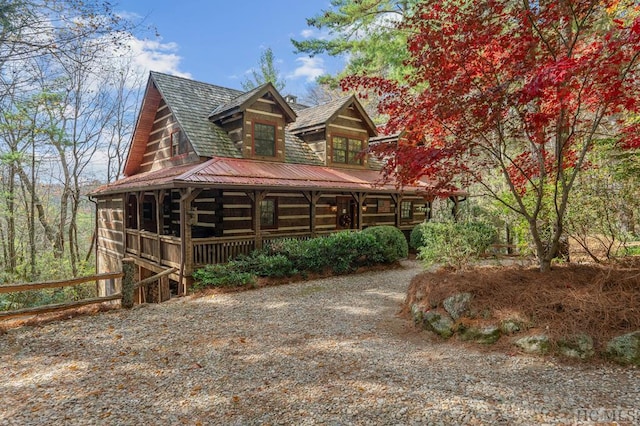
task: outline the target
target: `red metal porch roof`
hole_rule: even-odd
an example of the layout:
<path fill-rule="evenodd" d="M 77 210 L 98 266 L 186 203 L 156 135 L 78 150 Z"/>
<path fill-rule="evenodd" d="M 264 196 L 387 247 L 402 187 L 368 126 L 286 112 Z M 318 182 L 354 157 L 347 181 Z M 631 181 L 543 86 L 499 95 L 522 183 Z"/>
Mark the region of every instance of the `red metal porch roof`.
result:
<path fill-rule="evenodd" d="M 268 162 L 251 160 L 227 158 L 216 158 L 181 176 L 186 182 L 199 183 L 251 186 L 284 187 L 291 187 L 316 189 L 331 189 L 364 190 L 379 189 L 396 190 L 395 185 L 388 183 L 384 185 L 381 181 L 381 176 L 378 171 L 359 169 L 344 169 L 310 165 Z"/>
<path fill-rule="evenodd" d="M 101 187 L 94 191 L 94 195 L 172 186 L 206 186 L 272 188 L 325 189 L 360 191 L 397 191 L 396 185 L 392 182 L 382 183 L 380 171 L 365 169 L 352 169 L 298 164 L 270 162 L 245 159 L 215 157 L 203 163 L 171 167 L 131 176 Z M 410 186 L 402 189 L 414 192 L 427 187 Z"/>

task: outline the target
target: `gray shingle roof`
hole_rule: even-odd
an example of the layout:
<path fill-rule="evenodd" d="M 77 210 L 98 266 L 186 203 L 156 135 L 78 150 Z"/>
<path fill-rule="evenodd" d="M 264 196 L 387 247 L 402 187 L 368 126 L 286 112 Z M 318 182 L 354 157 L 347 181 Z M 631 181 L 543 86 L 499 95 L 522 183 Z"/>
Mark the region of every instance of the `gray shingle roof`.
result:
<path fill-rule="evenodd" d="M 195 151 L 200 156 L 209 157 L 216 156 L 242 158 L 241 154 L 223 129 L 208 120 L 209 114 L 214 107 L 227 102 L 240 95 L 241 91 L 222 87 L 156 72 L 151 72 L 151 76 L 162 96 L 189 140 Z"/>
<path fill-rule="evenodd" d="M 221 104 L 214 109 L 211 113 L 209 117 L 214 117 L 239 107 L 245 102 L 250 99 L 253 95 L 261 90 L 266 84 L 255 88 L 247 92 L 241 94 L 230 101 L 226 103 Z"/>
<path fill-rule="evenodd" d="M 319 158 L 304 141 L 289 131 L 285 129 L 285 162 L 289 163 L 293 163 L 315 165 L 322 165 L 323 163 Z"/>
<path fill-rule="evenodd" d="M 156 72 L 151 72 L 151 76 L 162 96 L 198 155 L 204 157 L 221 157 L 242 158 L 242 154 L 237 148 L 223 129 L 209 120 L 210 114 L 220 108 L 222 112 L 228 110 L 229 106 L 240 105 L 264 86 L 262 86 L 246 93 L 238 90 L 222 87 Z M 318 165 L 322 162 L 305 142 L 293 134 L 285 131 L 285 162 L 292 163 Z"/>
<path fill-rule="evenodd" d="M 340 98 L 324 104 L 296 111 L 298 115 L 296 121 L 289 126 L 289 130 L 293 132 L 318 125 L 325 124 L 337 110 L 341 108 L 350 100 L 351 96 Z"/>

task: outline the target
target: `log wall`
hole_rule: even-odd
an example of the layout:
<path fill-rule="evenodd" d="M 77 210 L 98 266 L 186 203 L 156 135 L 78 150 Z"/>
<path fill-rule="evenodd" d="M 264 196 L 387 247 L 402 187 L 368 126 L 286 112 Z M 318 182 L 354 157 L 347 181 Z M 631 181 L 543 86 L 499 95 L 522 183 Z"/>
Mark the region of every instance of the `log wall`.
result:
<path fill-rule="evenodd" d="M 98 273 L 105 273 L 119 271 L 121 267 L 120 263 L 124 255 L 125 246 L 124 225 L 124 199 L 121 195 L 98 198 L 97 205 L 96 254 L 96 269 Z M 115 281 L 100 281 L 98 287 L 99 295 L 106 295 L 121 291 L 119 287 L 120 283 Z"/>
<path fill-rule="evenodd" d="M 139 173 L 151 171 L 172 165 L 178 165 L 198 162 L 199 158 L 195 153 L 189 143 L 187 143 L 187 152 L 178 156 L 172 157 L 172 151 L 171 134 L 180 130 L 177 121 L 169 109 L 166 103 L 162 100 L 155 115 L 153 125 L 150 132 L 145 152 L 140 166 Z"/>

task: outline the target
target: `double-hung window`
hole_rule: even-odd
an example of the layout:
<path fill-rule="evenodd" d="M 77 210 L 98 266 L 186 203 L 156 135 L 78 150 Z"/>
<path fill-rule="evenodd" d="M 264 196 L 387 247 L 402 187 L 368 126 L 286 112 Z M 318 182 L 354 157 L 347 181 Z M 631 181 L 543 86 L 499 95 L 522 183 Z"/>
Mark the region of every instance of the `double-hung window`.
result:
<path fill-rule="evenodd" d="M 337 163 L 357 165 L 363 165 L 363 159 L 360 154 L 363 148 L 363 141 L 358 139 L 349 138 L 340 136 L 333 136 L 332 159 L 333 163 Z"/>
<path fill-rule="evenodd" d="M 276 125 L 260 123 L 255 122 L 253 128 L 254 155 L 258 156 L 273 157 L 275 156 L 276 148 Z"/>
<path fill-rule="evenodd" d="M 413 218 L 413 202 L 409 201 L 402 201 L 400 205 L 400 218 L 406 220 L 414 219 Z"/>

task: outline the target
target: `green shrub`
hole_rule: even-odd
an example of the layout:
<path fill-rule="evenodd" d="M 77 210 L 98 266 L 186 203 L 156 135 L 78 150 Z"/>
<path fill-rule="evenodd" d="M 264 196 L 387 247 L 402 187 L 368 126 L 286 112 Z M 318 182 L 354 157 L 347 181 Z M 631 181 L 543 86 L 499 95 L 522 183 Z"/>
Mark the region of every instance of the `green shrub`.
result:
<path fill-rule="evenodd" d="M 360 266 L 394 262 L 398 259 L 407 255 L 407 244 L 402 232 L 393 227 L 373 227 L 364 232 L 345 231 L 331 234 L 325 237 L 306 240 L 284 239 L 275 241 L 263 250 L 255 251 L 249 255 L 239 256 L 225 264 L 209 265 L 195 272 L 193 276 L 196 282 L 193 288 L 197 290 L 206 287 L 240 286 L 255 283 L 256 276 L 267 277 L 282 277 L 294 275 L 299 272 L 303 274 L 310 272 L 320 273 L 328 271 L 338 274 L 350 273 Z"/>
<path fill-rule="evenodd" d="M 373 235 L 360 232 L 339 232 L 326 237 L 326 249 L 325 254 L 328 265 L 332 271 L 338 274 L 346 273 L 355 270 L 358 266 L 369 265 L 382 262 L 383 258 L 382 252 L 382 248 Z"/>
<path fill-rule="evenodd" d="M 497 231 L 494 226 L 483 222 L 465 222 L 460 224 L 467 236 L 467 240 L 475 252 L 479 254 L 483 254 L 489 246 L 497 241 L 498 236 Z"/>
<path fill-rule="evenodd" d="M 282 277 L 294 275 L 296 271 L 291 260 L 287 256 L 280 254 L 269 254 L 262 251 L 255 251 L 247 256 L 240 255 L 232 261 L 235 265 L 237 271 L 249 272 L 262 277 Z"/>
<path fill-rule="evenodd" d="M 393 226 L 373 226 L 375 227 L 366 228 L 363 232 L 374 236 L 382 252 L 383 259 L 382 262 L 387 263 L 393 263 L 408 256 L 408 243 L 403 233 L 397 228 Z"/>
<path fill-rule="evenodd" d="M 409 245 L 412 249 L 417 250 L 424 246 L 424 227 L 427 223 L 426 221 L 415 226 L 412 230 L 410 234 Z"/>
<path fill-rule="evenodd" d="M 266 254 L 271 255 L 282 255 L 291 261 L 295 267 L 299 264 L 300 260 L 304 255 L 304 248 L 305 240 L 300 240 L 288 238 L 272 241 L 265 249 Z"/>
<path fill-rule="evenodd" d="M 410 235 L 410 245 L 413 249 L 418 250 L 426 245 L 428 241 L 434 239 L 434 232 L 436 232 L 437 226 L 432 225 L 435 223 L 441 223 L 439 222 L 424 222 L 415 226 L 412 231 Z"/>
<path fill-rule="evenodd" d="M 323 237 L 306 240 L 281 240 L 272 243 L 268 249 L 271 254 L 278 254 L 286 256 L 293 263 L 294 269 L 303 272 L 307 271 L 319 273 L 329 271 L 340 274 L 355 270 L 359 266 L 368 265 L 385 262 L 382 247 L 371 233 L 344 231 Z"/>
<path fill-rule="evenodd" d="M 208 287 L 231 287 L 255 284 L 255 275 L 249 272 L 244 272 L 237 269 L 239 266 L 232 261 L 226 264 L 207 265 L 203 268 L 195 271 L 193 275 L 195 282 L 193 286 L 194 291 Z"/>
<path fill-rule="evenodd" d="M 497 238 L 497 233 L 493 226 L 478 222 L 455 223 L 451 222 L 428 222 L 420 225 L 421 243 L 419 250 L 419 257 L 427 267 L 438 264 L 456 269 L 461 269 L 473 260 L 478 258 Z"/>

